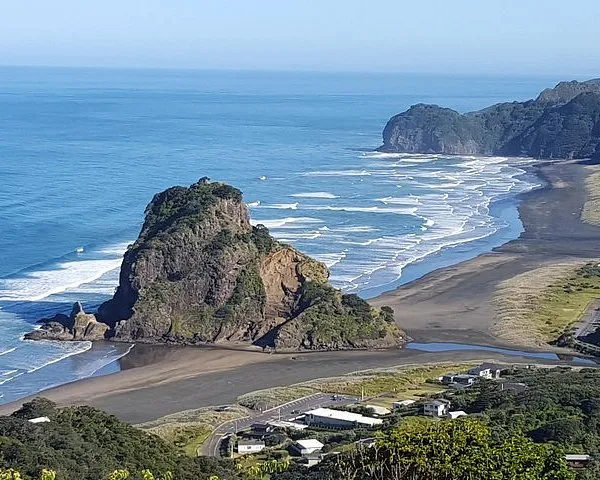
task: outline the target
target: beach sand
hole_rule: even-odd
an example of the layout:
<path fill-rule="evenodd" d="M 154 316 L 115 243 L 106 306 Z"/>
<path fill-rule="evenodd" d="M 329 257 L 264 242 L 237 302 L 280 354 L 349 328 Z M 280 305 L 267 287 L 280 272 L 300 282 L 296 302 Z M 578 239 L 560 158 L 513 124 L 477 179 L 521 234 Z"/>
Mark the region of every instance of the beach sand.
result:
<path fill-rule="evenodd" d="M 271 355 L 249 350 L 228 348 L 184 348 L 153 346 L 137 346 L 122 362 L 123 371 L 107 376 L 86 379 L 45 391 L 42 395 L 61 404 L 89 404 L 105 410 L 132 424 L 147 421 L 175 412 L 210 405 L 233 403 L 239 395 L 252 391 L 372 368 L 408 364 L 491 359 L 501 362 L 549 363 L 549 361 L 475 350 L 430 353 L 407 349 L 379 351 L 325 352 Z M 585 199 L 585 180 L 588 173 L 584 166 L 571 162 L 561 162 L 535 166 L 536 173 L 549 183 L 547 187 L 525 194 L 519 210 L 525 230 L 519 239 L 510 242 L 492 252 L 453 266 L 435 271 L 418 280 L 373 299 L 375 305 L 389 305 L 394 308 L 399 325 L 415 340 L 421 342 L 449 342 L 512 348 L 535 351 L 538 347 L 525 348 L 494 336 L 492 328 L 496 319 L 493 304 L 493 296 L 499 283 L 520 273 L 557 262 L 594 258 L 600 242 L 600 228 L 581 222 L 580 217 Z M 0 415 L 17 409 L 22 401 L 0 406 Z"/>
<path fill-rule="evenodd" d="M 492 252 L 453 266 L 435 271 L 418 280 L 382 295 L 372 301 L 374 305 L 390 305 L 395 311 L 400 324 L 414 340 L 422 342 L 445 342 L 468 343 L 483 345 L 540 348 L 533 344 L 508 342 L 491 334 L 496 317 L 493 302 L 494 295 L 499 283 L 520 274 L 543 266 L 597 258 L 600 241 L 600 227 L 581 222 L 581 214 L 586 197 L 585 180 L 588 172 L 584 166 L 571 162 L 563 162 L 535 167 L 535 173 L 547 182 L 547 187 L 523 195 L 519 211 L 525 231 L 519 238 L 496 249 Z"/>

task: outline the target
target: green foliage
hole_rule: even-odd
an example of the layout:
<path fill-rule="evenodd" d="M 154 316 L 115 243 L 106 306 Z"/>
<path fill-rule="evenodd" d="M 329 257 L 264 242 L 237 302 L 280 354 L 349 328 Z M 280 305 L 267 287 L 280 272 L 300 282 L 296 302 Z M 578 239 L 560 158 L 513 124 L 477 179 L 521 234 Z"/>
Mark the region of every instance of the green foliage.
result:
<path fill-rule="evenodd" d="M 148 472 L 153 472 L 156 480 L 194 480 L 216 474 L 231 480 L 238 477 L 231 463 L 219 463 L 215 459 L 186 457 L 178 448 L 152 435 L 123 423 L 112 416 L 89 407 L 74 407 L 58 408 L 43 400 L 38 400 L 24 406 L 22 410 L 9 417 L 0 417 L 0 461 L 5 468 L 20 472 L 23 480 L 54 480 L 51 471 L 56 473 L 56 480 L 83 480 L 116 479 L 149 480 Z M 43 410 L 51 420 L 47 423 L 33 424 L 27 421 L 27 412 L 36 414 Z M 13 475 L 7 479 L 20 478 Z"/>
<path fill-rule="evenodd" d="M 182 224 L 189 226 L 196 224 L 202 220 L 209 209 L 220 200 L 233 200 L 241 203 L 242 195 L 239 190 L 231 186 L 217 182 L 209 182 L 207 177 L 202 177 L 198 183 L 192 185 L 188 188 L 178 186 L 170 188 L 154 196 L 147 208 L 145 214 L 145 220 L 140 238 L 136 244 L 145 239 L 160 232 L 163 233 L 172 231 Z"/>
<path fill-rule="evenodd" d="M 501 390 L 497 384 L 490 382 L 484 382 L 472 388 L 456 393 L 453 398 L 453 407 L 482 415 L 482 417 L 490 427 L 494 437 L 500 439 L 520 432 L 537 442 L 547 442 L 562 446 L 571 453 L 600 454 L 600 372 L 594 369 L 575 371 L 560 368 L 532 370 L 526 369 L 517 371 L 510 377 L 510 381 L 527 384 L 527 389 L 519 393 L 512 390 Z"/>
<path fill-rule="evenodd" d="M 399 335 L 399 331 L 394 324 L 389 322 L 390 309 L 383 313 L 373 308 L 365 301 L 354 294 L 346 295 L 325 283 L 307 282 L 302 286 L 297 303 L 295 315 L 302 314 L 302 327 L 305 331 L 305 336 L 311 340 L 313 347 L 322 348 L 327 347 L 346 346 L 361 347 L 371 345 L 376 346 L 381 340 L 389 335 Z"/>
<path fill-rule="evenodd" d="M 251 239 L 261 255 L 265 255 L 269 253 L 275 249 L 278 243 L 270 234 L 268 228 L 261 224 L 260 224 L 253 227 L 251 235 Z"/>
<path fill-rule="evenodd" d="M 312 479 L 338 478 L 352 480 L 574 480 L 574 473 L 568 469 L 562 451 L 551 446 L 536 444 L 520 435 L 515 435 L 501 442 L 494 442 L 487 426 L 478 421 L 470 419 L 444 422 L 433 422 L 420 419 L 404 423 L 380 436 L 374 447 L 362 447 L 330 458 L 309 474 L 276 476 L 272 479 Z"/>

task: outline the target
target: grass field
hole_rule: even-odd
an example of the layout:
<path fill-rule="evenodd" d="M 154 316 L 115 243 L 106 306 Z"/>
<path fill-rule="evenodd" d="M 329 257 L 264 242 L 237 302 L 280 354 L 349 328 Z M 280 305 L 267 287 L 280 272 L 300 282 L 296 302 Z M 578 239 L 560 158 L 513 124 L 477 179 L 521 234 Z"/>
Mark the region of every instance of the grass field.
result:
<path fill-rule="evenodd" d="M 389 407 L 393 401 L 400 399 L 415 399 L 441 391 L 441 386 L 426 382 L 449 372 L 462 372 L 475 365 L 476 363 L 465 364 L 441 363 L 434 365 L 417 365 L 364 371 L 337 377 L 324 378 L 285 387 L 280 387 L 252 392 L 237 399 L 239 403 L 248 407 L 281 404 L 301 397 L 320 392 L 358 396 L 370 397 L 369 403 Z"/>
<path fill-rule="evenodd" d="M 186 455 L 193 456 L 197 456 L 197 450 L 205 441 L 215 429 L 220 424 L 230 420 L 247 416 L 248 412 L 245 408 L 238 406 L 234 406 L 226 411 L 218 411 L 211 407 L 184 411 L 163 417 L 148 423 L 137 425 L 140 428 L 155 434 L 179 447 Z"/>
<path fill-rule="evenodd" d="M 516 344 L 527 346 L 546 346 L 548 342 L 555 340 L 584 314 L 591 301 L 600 297 L 600 271 L 592 264 L 587 266 L 579 262 L 571 262 L 542 267 L 519 275 L 500 284 L 494 301 L 498 317 L 494 330 L 495 335 Z"/>

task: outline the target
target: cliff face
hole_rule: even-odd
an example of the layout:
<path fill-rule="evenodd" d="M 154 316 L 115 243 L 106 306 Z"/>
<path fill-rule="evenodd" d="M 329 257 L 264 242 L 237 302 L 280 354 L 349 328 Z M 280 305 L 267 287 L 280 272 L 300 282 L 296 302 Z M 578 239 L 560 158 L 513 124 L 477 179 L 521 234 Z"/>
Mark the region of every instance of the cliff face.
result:
<path fill-rule="evenodd" d="M 356 296 L 343 295 L 328 285 L 328 272 L 325 266 L 290 247 L 277 243 L 263 226 L 252 227 L 240 191 L 230 186 L 202 179 L 189 188 L 174 187 L 156 195 L 146 209 L 145 221 L 138 239 L 127 251 L 122 262 L 119 286 L 113 298 L 101 306 L 94 320 L 107 327 L 106 336 L 117 341 L 195 343 L 236 341 L 288 349 L 335 349 L 400 345 L 404 341 L 402 332 L 394 325 L 393 312 L 375 310 Z M 53 329 L 48 321 L 45 338 L 51 338 Z M 74 330 L 67 328 L 67 334 L 72 335 Z"/>
<path fill-rule="evenodd" d="M 383 144 L 378 150 L 388 152 L 483 155 L 526 156 L 541 158 L 592 158 L 600 160 L 600 78 L 584 82 L 561 82 L 555 88 L 544 90 L 535 100 L 498 104 L 479 111 L 462 114 L 450 109 L 432 105 L 418 104 L 390 119 L 383 132 Z"/>

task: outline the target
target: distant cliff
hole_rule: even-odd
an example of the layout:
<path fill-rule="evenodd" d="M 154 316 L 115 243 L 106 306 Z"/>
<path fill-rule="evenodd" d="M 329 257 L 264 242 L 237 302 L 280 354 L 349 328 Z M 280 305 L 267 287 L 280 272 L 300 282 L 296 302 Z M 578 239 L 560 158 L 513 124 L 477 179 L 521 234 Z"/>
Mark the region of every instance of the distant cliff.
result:
<path fill-rule="evenodd" d="M 107 327 L 105 336 L 118 341 L 163 342 L 190 344 L 221 342 L 246 342 L 283 349 L 340 349 L 396 346 L 404 343 L 403 334 L 394 324 L 393 313 L 389 308 L 375 309 L 355 295 L 345 295 L 328 285 L 328 270 L 323 264 L 272 238 L 265 227 L 252 225 L 240 191 L 227 185 L 202 179 L 189 187 L 174 187 L 156 195 L 146 209 L 145 221 L 138 239 L 126 252 L 121 269 L 119 286 L 113 298 L 101 306 L 96 316 L 98 322 Z M 39 338 L 56 338 L 85 339 L 84 328 L 77 336 L 67 326 L 75 324 L 65 317 L 62 322 L 50 321 L 34 334 Z M 93 333 L 101 330 L 94 323 Z"/>
<path fill-rule="evenodd" d="M 552 89 L 546 89 L 534 100 L 497 104 L 479 111 L 461 114 L 451 109 L 433 105 L 417 104 L 390 119 L 383 132 L 383 145 L 378 149 L 384 152 L 485 155 L 524 156 L 547 159 L 558 158 L 591 158 L 600 161 L 600 78 L 583 82 L 562 82 Z"/>

